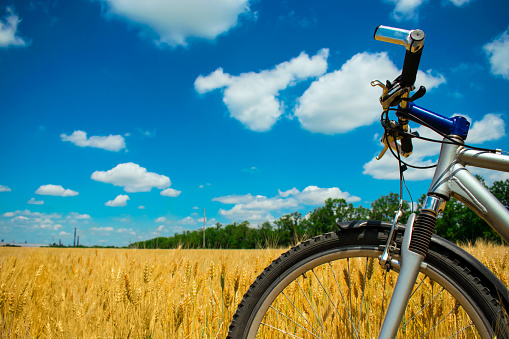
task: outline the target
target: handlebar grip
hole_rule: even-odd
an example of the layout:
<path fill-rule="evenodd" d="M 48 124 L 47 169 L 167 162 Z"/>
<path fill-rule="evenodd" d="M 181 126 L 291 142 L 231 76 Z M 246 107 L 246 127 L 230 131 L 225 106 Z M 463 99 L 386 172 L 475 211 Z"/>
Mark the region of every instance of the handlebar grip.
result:
<path fill-rule="evenodd" d="M 401 80 L 400 82 L 403 87 L 408 87 L 413 86 L 415 82 L 420 61 L 422 54 L 422 48 L 415 53 L 410 52 L 412 51 L 407 50 L 405 56 L 403 67 L 401 75 Z"/>
<path fill-rule="evenodd" d="M 418 69 L 424 45 L 425 35 L 423 31 L 419 29 L 409 30 L 400 29 L 386 26 L 378 26 L 375 31 L 374 36 L 375 40 L 378 40 L 405 46 L 406 52 L 403 68 L 400 81 L 402 87 L 411 87 L 415 82 Z"/>

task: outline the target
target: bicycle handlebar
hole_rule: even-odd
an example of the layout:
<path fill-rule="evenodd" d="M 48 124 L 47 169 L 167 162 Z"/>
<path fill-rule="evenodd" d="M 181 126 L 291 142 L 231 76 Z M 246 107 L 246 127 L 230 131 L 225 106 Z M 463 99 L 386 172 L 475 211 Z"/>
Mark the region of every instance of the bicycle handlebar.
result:
<path fill-rule="evenodd" d="M 376 28 L 374 35 L 375 40 L 383 41 L 391 43 L 405 46 L 406 52 L 400 82 L 402 87 L 411 87 L 415 82 L 422 52 L 424 45 L 425 35 L 423 31 L 418 29 L 412 30 L 405 30 L 381 25 Z"/>

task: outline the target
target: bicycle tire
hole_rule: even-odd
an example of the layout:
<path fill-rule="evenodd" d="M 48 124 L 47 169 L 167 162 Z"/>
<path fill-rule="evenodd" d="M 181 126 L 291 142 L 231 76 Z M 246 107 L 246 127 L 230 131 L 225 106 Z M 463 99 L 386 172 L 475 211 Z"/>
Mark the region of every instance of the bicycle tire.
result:
<path fill-rule="evenodd" d="M 245 294 L 234 315 L 227 338 L 338 338 L 342 337 L 365 338 L 376 338 L 390 297 L 397 272 L 395 268 L 385 275 L 382 293 L 379 288 L 383 284 L 377 275 L 385 273 L 376 260 L 385 246 L 390 227 L 387 223 L 370 221 L 345 224 L 339 231 L 324 234 L 305 241 L 292 248 L 271 263 L 256 279 Z M 433 237 L 397 337 L 421 338 L 453 337 L 509 338 L 506 308 L 509 303 L 508 291 L 502 283 L 485 267 L 469 254 L 453 244 L 437 236 Z M 401 226 L 396 235 L 397 248 L 394 255 L 397 260 L 405 226 Z M 368 282 L 376 285 L 370 289 L 365 288 Z M 359 271 L 353 271 L 358 265 Z M 336 289 L 334 296 L 332 288 Z"/>

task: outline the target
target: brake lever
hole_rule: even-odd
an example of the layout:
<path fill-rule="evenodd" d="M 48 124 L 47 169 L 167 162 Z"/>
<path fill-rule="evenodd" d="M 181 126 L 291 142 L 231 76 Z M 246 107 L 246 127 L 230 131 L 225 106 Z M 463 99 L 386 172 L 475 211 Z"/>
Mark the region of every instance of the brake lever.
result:
<path fill-rule="evenodd" d="M 381 141 L 384 145 L 383 149 L 375 159 L 380 160 L 385 154 L 389 147 L 394 151 L 399 153 L 402 156 L 406 158 L 412 154 L 413 149 L 412 145 L 411 138 L 408 134 L 412 134 L 409 127 L 407 127 L 408 129 L 405 134 L 400 134 L 396 132 L 396 140 L 392 135 L 388 133 L 384 133 Z M 394 121 L 390 121 L 389 124 L 392 129 L 397 129 L 399 125 Z"/>

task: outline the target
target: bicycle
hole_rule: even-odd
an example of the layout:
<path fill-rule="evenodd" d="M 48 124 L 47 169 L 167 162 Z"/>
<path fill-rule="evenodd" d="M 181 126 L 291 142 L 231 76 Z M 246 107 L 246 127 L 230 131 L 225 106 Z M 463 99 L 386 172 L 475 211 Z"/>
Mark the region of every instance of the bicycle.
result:
<path fill-rule="evenodd" d="M 500 151 L 477 148 L 465 145 L 469 124 L 463 117 L 448 118 L 415 105 L 414 101 L 426 94 L 422 85 L 411 97 L 424 45 L 425 34 L 420 30 L 408 30 L 379 26 L 375 32 L 375 39 L 405 46 L 406 54 L 401 75 L 392 82 L 372 81 L 372 85 L 384 89 L 380 100 L 383 110 L 381 121 L 385 131 L 382 140 L 385 146 L 378 159 L 388 150 L 398 159 L 400 167 L 400 198 L 402 191 L 404 164 L 402 157 L 408 157 L 413 152 L 412 139 L 420 137 L 408 127 L 409 120 L 429 128 L 442 135 L 442 145 L 434 176 L 419 215 L 412 213 L 405 226 L 398 222 L 401 215 L 401 203 L 392 223 L 376 221 L 358 221 L 338 223 L 338 231 L 318 236 L 296 245 L 271 263 L 256 279 L 245 294 L 233 318 L 227 338 L 327 338 L 350 337 L 354 338 L 435 337 L 454 337 L 509 338 L 509 292 L 502 282 L 484 265 L 461 248 L 433 234 L 436 220 L 449 198 L 454 197 L 472 209 L 500 234 L 505 241 L 509 243 L 509 212 L 464 166 L 471 166 L 509 172 L 509 157 Z M 398 121 L 389 120 L 389 112 L 395 112 Z"/>

